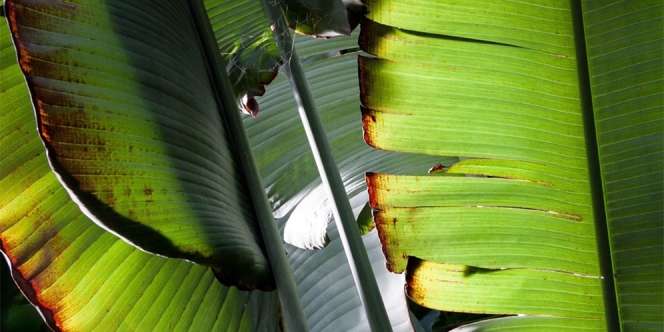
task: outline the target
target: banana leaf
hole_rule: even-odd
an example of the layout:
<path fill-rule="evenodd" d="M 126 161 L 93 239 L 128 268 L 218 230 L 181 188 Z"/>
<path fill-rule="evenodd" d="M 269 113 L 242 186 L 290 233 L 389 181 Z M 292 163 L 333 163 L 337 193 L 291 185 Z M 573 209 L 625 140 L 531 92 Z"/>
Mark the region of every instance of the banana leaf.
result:
<path fill-rule="evenodd" d="M 399 176 L 383 173 L 367 174 L 370 199 L 389 269 L 396 272 L 407 271 L 407 294 L 419 304 L 440 310 L 519 316 L 488 320 L 458 329 L 462 331 L 521 330 L 525 331 L 592 330 L 655 331 L 664 329 L 664 186 L 663 47 L 663 4 L 659 1 L 481 1 L 369 0 L 368 18 L 362 25 L 360 46 L 373 56 L 360 56 L 359 65 L 365 142 L 379 149 L 461 157 L 461 161 L 430 176 Z"/>

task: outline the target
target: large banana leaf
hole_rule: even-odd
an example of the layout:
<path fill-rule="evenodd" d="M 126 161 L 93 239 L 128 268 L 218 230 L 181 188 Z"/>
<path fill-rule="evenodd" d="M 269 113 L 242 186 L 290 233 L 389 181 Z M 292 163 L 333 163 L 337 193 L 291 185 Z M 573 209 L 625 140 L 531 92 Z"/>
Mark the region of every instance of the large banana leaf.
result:
<path fill-rule="evenodd" d="M 8 3 L 9 14 L 21 59 L 20 63 L 28 78 L 37 110 L 40 133 L 49 151 L 50 163 L 72 196 L 91 218 L 115 234 L 148 251 L 214 266 L 219 278 L 230 284 L 268 289 L 273 287 L 244 185 L 243 173 L 234 160 L 233 138 L 224 129 L 212 88 L 204 79 L 207 69 L 198 34 L 192 26 L 187 3 L 176 1 L 164 11 L 145 19 L 155 4 L 144 2 L 136 6 L 112 2 L 86 2 L 65 4 L 33 2 L 26 4 L 19 1 Z M 207 0 L 206 5 L 218 38 L 221 52 L 228 55 L 230 62 L 229 70 L 239 94 L 246 93 L 244 108 L 254 115 L 258 108 L 248 100 L 263 92 L 263 85 L 271 80 L 278 64 L 268 26 L 258 1 L 243 4 Z M 307 1 L 297 6 L 285 4 L 288 13 L 299 12 L 319 4 Z M 334 1 L 335 16 L 348 21 L 342 1 Z M 151 36 L 151 32 L 163 27 L 172 38 Z M 229 17 L 243 21 L 235 30 L 223 27 L 235 23 Z M 300 21 L 307 24 L 317 16 L 310 15 Z M 108 52 L 97 52 L 105 47 Z"/>
<path fill-rule="evenodd" d="M 484 321 L 460 330 L 596 330 L 621 328 L 632 331 L 660 330 L 664 328 L 664 192 L 663 47 L 663 5 L 661 1 L 482 1 L 370 0 L 368 19 L 362 26 L 361 47 L 376 57 L 359 57 L 365 141 L 376 148 L 465 158 L 436 176 L 398 176 L 375 172 L 367 176 L 370 198 L 389 268 L 396 272 L 407 271 L 407 294 L 418 303 L 438 310 L 515 315 L 522 316 Z"/>
<path fill-rule="evenodd" d="M 276 330 L 278 317 L 276 294 L 259 292 L 250 293 L 223 286 L 215 278 L 209 268 L 184 261 L 163 258 L 140 251 L 100 228 L 84 216 L 72 201 L 49 168 L 43 146 L 38 137 L 29 94 L 18 66 L 7 26 L 3 23 L 0 27 L 0 168 L 0 229 L 1 249 L 11 266 L 13 278 L 26 296 L 35 306 L 52 329 L 65 331 L 168 330 L 186 331 L 237 330 Z"/>
<path fill-rule="evenodd" d="M 267 289 L 274 287 L 268 263 L 262 249 L 262 242 L 243 172 L 236 160 L 234 146 L 210 81 L 208 63 L 187 1 L 128 2 L 108 0 L 59 3 L 50 1 L 6 1 L 8 21 L 13 34 L 21 68 L 26 75 L 37 117 L 39 132 L 46 148 L 50 164 L 70 195 L 90 218 L 106 229 L 147 251 L 170 257 L 183 258 L 214 267 L 218 277 L 228 284 Z"/>
<path fill-rule="evenodd" d="M 28 94 L 24 86 L 7 30 L 2 25 L 2 85 L 0 91 L 2 122 L 1 143 L 3 159 L 2 188 L 8 188 L 0 205 L 0 239 L 9 244 L 3 248 L 14 268 L 14 276 L 30 299 L 49 320 L 49 325 L 58 330 L 137 330 L 163 329 L 184 330 L 240 330 L 266 331 L 276 328 L 276 297 L 267 293 L 247 293 L 218 285 L 210 271 L 203 267 L 152 256 L 135 249 L 103 231 L 81 214 L 49 171 L 42 147 L 37 137 Z M 398 154 L 370 150 L 361 141 L 361 129 L 357 123 L 358 88 L 354 55 L 336 56 L 355 44 L 353 37 L 328 42 L 298 37 L 296 44 L 310 71 L 315 94 L 322 97 L 335 91 L 334 98 L 325 98 L 321 106 L 327 127 L 338 129 L 333 131 L 335 154 L 340 159 L 349 194 L 357 195 L 364 190 L 363 172 L 370 166 L 385 163 L 387 171 L 410 170 L 421 173 L 441 158 L 407 156 L 408 163 L 400 165 Z M 288 216 L 294 210 L 301 211 L 307 207 L 294 204 L 310 194 L 319 181 L 291 100 L 287 81 L 281 78 L 262 101 L 268 106 L 260 119 L 246 119 L 261 171 L 266 177 L 270 196 L 279 207 L 280 214 Z M 340 244 L 333 231 L 330 247 L 315 252 L 288 248 L 312 331 L 366 330 L 368 325 Z M 377 238 L 374 234 L 365 239 L 374 261 L 374 271 L 381 281 L 381 287 L 394 328 L 400 331 L 411 331 L 402 290 L 403 276 L 390 275 L 385 269 Z M 316 216 L 310 208 L 304 213 L 312 223 L 327 225 L 330 219 Z M 48 209 L 41 207 L 24 215 L 44 197 L 51 197 Z M 336 84 L 329 86 L 325 83 L 335 71 L 341 76 Z M 285 152 L 296 151 L 290 159 L 274 159 Z M 334 292 L 327 302 L 316 295 L 323 292 Z M 316 206 L 330 209 L 319 195 L 309 201 L 321 200 Z M 369 163 L 363 167 L 353 164 L 361 157 Z M 368 199 L 354 201 L 358 209 Z M 33 174 L 34 178 L 24 178 L 21 174 Z M 272 127 L 280 130 L 265 133 Z M 25 188 L 33 189 L 20 195 Z M 299 171 L 294 173 L 287 165 Z"/>

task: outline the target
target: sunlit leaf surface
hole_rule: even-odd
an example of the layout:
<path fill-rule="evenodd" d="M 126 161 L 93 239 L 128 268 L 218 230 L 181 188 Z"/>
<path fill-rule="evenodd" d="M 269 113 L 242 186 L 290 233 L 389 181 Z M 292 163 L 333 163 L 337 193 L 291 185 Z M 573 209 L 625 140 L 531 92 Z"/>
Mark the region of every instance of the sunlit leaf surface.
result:
<path fill-rule="evenodd" d="M 249 293 L 225 287 L 218 282 L 209 268 L 184 261 L 162 258 L 141 251 L 100 228 L 83 215 L 67 194 L 49 168 L 43 146 L 38 137 L 33 112 L 25 82 L 16 61 L 7 26 L 3 23 L 0 27 L 0 153 L 0 226 L 1 248 L 12 267 L 12 275 L 23 292 L 38 309 L 51 328 L 64 331 L 167 330 L 171 331 L 274 330 L 278 327 L 276 294 L 260 292 Z"/>
<path fill-rule="evenodd" d="M 407 292 L 416 302 L 439 310 L 501 314 L 528 314 L 532 316 L 491 320 L 460 329 L 488 331 L 496 329 L 553 330 L 558 326 L 582 330 L 619 326 L 630 331 L 657 330 L 664 327 L 663 236 L 662 164 L 664 149 L 662 63 L 662 2 L 653 1 L 623 2 L 565 2 L 370 0 L 368 19 L 362 26 L 361 47 L 375 57 L 360 57 L 359 66 L 366 143 L 380 149 L 462 157 L 462 161 L 431 176 L 398 176 L 381 173 L 369 174 L 370 199 L 390 270 L 407 272 Z M 616 285 L 616 291 L 602 288 L 602 279 Z"/>

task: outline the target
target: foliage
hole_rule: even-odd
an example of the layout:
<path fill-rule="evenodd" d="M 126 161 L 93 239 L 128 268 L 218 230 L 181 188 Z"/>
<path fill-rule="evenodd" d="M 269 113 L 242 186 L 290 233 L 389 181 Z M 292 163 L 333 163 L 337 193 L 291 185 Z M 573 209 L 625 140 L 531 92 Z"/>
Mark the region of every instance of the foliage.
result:
<path fill-rule="evenodd" d="M 407 271 L 407 294 L 418 303 L 439 310 L 527 316 L 493 319 L 460 330 L 523 329 L 594 329 L 657 330 L 663 327 L 664 262 L 662 161 L 664 156 L 664 122 L 662 118 L 662 2 L 549 1 L 545 3 L 469 1 L 370 0 L 360 39 L 361 48 L 376 57 L 360 57 L 359 66 L 366 143 L 381 149 L 463 157 L 461 161 L 435 176 L 367 175 L 370 200 L 391 271 Z"/>
<path fill-rule="evenodd" d="M 293 45 L 300 54 L 342 178 L 360 227 L 395 330 L 412 330 L 402 284 L 413 302 L 442 312 L 415 310 L 434 330 L 483 331 L 503 330 L 658 330 L 664 328 L 664 173 L 663 4 L 656 1 L 620 2 L 547 0 L 533 3 L 514 1 L 369 0 L 359 42 L 364 53 L 357 57 L 354 36 L 328 40 L 297 37 Z M 51 328 L 58 330 L 279 330 L 284 313 L 273 291 L 275 284 L 257 214 L 247 183 L 263 181 L 274 213 L 288 243 L 287 252 L 310 327 L 316 331 L 361 330 L 369 328 L 335 229 L 329 227 L 333 209 L 307 149 L 286 78 L 276 78 L 282 62 L 260 1 L 204 0 L 208 18 L 197 19 L 190 1 L 83 1 L 7 0 L 5 8 L 10 29 L 0 24 L 0 156 L 0 195 L 0 248 L 9 262 L 13 279 Z M 349 34 L 366 11 L 358 0 L 284 0 L 281 6 L 293 29 L 324 38 Z M 252 152 L 241 149 L 234 104 L 251 116 L 245 119 Z M 23 303 L 1 313 L 11 325 L 30 308 Z M 254 152 L 260 178 L 239 165 Z M 200 22 L 209 20 L 214 36 L 202 32 Z M 375 151 L 360 142 L 362 124 L 365 140 Z"/>

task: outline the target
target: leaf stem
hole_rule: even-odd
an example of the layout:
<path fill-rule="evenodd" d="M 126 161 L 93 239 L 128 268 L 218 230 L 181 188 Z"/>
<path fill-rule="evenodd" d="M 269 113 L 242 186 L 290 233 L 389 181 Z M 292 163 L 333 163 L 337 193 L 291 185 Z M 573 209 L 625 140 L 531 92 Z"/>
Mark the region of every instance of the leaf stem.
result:
<path fill-rule="evenodd" d="M 301 120 L 321 178 L 334 204 L 333 212 L 335 221 L 340 237 L 360 298 L 365 309 L 370 326 L 373 331 L 387 332 L 392 330 L 371 266 L 340 175 L 332 154 L 330 146 L 321 121 L 318 114 L 305 76 L 296 53 L 293 47 L 293 40 L 282 10 L 277 0 L 262 0 L 264 8 L 268 16 L 273 23 L 272 28 L 278 46 L 285 64 L 285 72 L 288 76 Z"/>
<path fill-rule="evenodd" d="M 226 122 L 226 128 L 234 139 L 235 156 L 244 172 L 249 191 L 262 235 L 266 251 L 276 283 L 286 327 L 288 331 L 309 331 L 299 298 L 292 272 L 288 263 L 281 237 L 273 218 L 272 209 L 268 201 L 251 149 L 244 126 L 241 120 L 229 79 L 225 70 L 224 61 L 219 53 L 219 49 L 202 0 L 191 0 L 190 3 L 195 23 L 200 35 L 208 61 L 210 78 L 216 91 L 216 95 L 222 117 Z"/>

